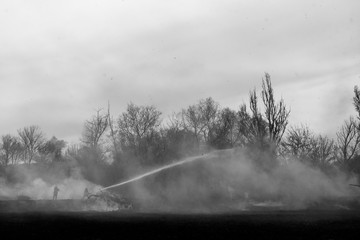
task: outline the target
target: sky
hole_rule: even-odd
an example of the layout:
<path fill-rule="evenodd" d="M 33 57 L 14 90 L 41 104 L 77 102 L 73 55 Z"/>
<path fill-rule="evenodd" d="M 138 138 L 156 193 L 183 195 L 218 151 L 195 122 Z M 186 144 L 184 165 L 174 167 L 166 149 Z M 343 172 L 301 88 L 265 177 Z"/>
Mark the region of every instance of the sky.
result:
<path fill-rule="evenodd" d="M 54 136 L 72 143 L 79 141 L 84 121 L 90 118 L 97 108 L 106 108 L 109 100 L 113 116 L 117 116 L 125 110 L 128 103 L 155 105 L 163 114 L 164 118 L 202 99 L 210 96 L 222 106 L 237 110 L 242 103 L 247 103 L 249 90 L 255 88 L 261 90 L 261 81 L 265 72 L 270 73 L 277 100 L 282 97 L 291 110 L 290 125 L 305 124 L 318 133 L 334 136 L 344 120 L 356 114 L 352 105 L 353 87 L 360 84 L 360 0 L 275 0 L 271 1 L 259 0 L 106 0 L 65 0 L 59 1 L 37 0 L 28 1 L 10 0 L 0 0 L 0 135 L 15 134 L 20 127 L 38 124 L 49 139 Z"/>

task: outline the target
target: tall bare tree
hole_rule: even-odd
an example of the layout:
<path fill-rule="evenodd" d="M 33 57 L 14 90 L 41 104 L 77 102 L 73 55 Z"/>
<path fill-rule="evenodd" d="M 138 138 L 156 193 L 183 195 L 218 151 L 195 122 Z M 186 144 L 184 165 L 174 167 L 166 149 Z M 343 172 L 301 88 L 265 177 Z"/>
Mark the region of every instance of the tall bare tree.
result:
<path fill-rule="evenodd" d="M 41 146 L 44 142 L 44 136 L 41 130 L 38 126 L 33 125 L 25 128 L 17 130 L 20 137 L 22 143 L 25 149 L 25 155 L 27 159 L 29 164 L 30 164 L 33 159 Z"/>
<path fill-rule="evenodd" d="M 252 114 L 251 118 L 246 122 L 245 123 L 248 130 L 247 139 L 248 137 L 248 143 L 257 145 L 262 149 L 264 148 L 266 144 L 267 130 L 265 122 L 261 113 L 258 106 L 258 99 L 256 91 L 256 89 L 255 89 L 251 91 L 250 91 L 249 95 L 250 107 Z"/>
<path fill-rule="evenodd" d="M 275 104 L 274 93 L 271 83 L 271 78 L 269 74 L 265 72 L 265 79 L 262 80 L 262 99 L 265 106 L 265 116 L 267 120 L 270 139 L 272 141 L 277 145 L 279 144 L 284 133 L 288 123 L 288 119 L 290 112 L 286 107 L 283 99 L 279 100 L 281 101 Z"/>
<path fill-rule="evenodd" d="M 354 95 L 353 99 L 353 103 L 358 114 L 358 119 L 360 119 L 360 90 L 357 85 L 356 87 L 355 85 L 354 90 L 355 97 Z"/>
<path fill-rule="evenodd" d="M 109 135 L 113 146 L 114 154 L 116 158 L 119 157 L 120 153 L 119 145 L 118 140 L 118 139 L 117 135 L 118 131 L 114 125 L 114 121 L 110 113 L 110 103 L 108 103 L 108 123 L 110 131 L 110 135 Z"/>
<path fill-rule="evenodd" d="M 239 111 L 237 113 L 236 134 L 237 143 L 241 146 L 243 146 L 247 144 L 251 138 L 250 136 L 252 127 L 252 118 L 248 112 L 247 113 L 247 108 L 245 103 L 240 106 L 240 107 Z"/>

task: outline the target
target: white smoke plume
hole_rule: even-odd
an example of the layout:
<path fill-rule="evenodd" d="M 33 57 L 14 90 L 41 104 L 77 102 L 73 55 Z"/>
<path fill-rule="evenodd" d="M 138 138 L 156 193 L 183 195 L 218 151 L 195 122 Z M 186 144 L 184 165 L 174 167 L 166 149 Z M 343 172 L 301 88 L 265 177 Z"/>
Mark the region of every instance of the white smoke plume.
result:
<path fill-rule="evenodd" d="M 11 173 L 16 179 L 8 182 L 4 177 L 0 179 L 0 200 L 13 200 L 21 198 L 25 198 L 35 200 L 47 200 L 52 199 L 55 186 L 59 188 L 57 199 L 82 199 L 85 187 L 90 191 L 96 191 L 101 187 L 82 178 L 82 176 L 78 173 L 73 174 L 69 177 L 61 173 L 48 172 L 27 166 L 15 166 Z"/>
<path fill-rule="evenodd" d="M 319 170 L 297 161 L 290 161 L 286 164 L 279 165 L 268 171 L 261 169 L 240 150 L 220 150 L 196 157 L 187 158 L 171 164 L 147 171 L 121 183 L 101 187 L 83 179 L 79 173 L 75 171 L 69 178 L 60 174 L 56 175 L 35 172 L 19 168 L 16 172 L 23 180 L 11 184 L 0 177 L 0 199 L 17 199 L 21 196 L 26 196 L 34 200 L 52 199 L 55 185 L 60 189 L 57 199 L 82 199 L 85 187 L 92 193 L 100 193 L 101 189 L 118 193 L 121 197 L 126 196 L 139 210 L 152 211 L 202 211 L 207 212 L 220 211 L 247 210 L 248 205 L 265 206 L 279 206 L 283 209 L 305 209 L 315 204 L 321 204 L 323 201 L 354 198 L 358 191 L 348 184 L 356 181 L 339 172 L 331 175 L 326 174 Z M 94 209 L 118 209 L 118 206 L 112 207 L 107 203 L 106 197 L 104 202 L 100 202 L 103 206 L 93 205 Z"/>
<path fill-rule="evenodd" d="M 158 210 L 170 209 L 182 211 L 198 209 L 243 209 L 246 202 L 279 204 L 285 209 L 303 209 L 311 205 L 320 203 L 325 200 L 348 198 L 352 198 L 356 192 L 349 184 L 355 180 L 350 179 L 340 172 L 330 176 L 317 169 L 311 167 L 297 161 L 293 161 L 276 167 L 270 171 L 261 170 L 240 151 L 232 150 L 223 150 L 210 153 L 191 160 L 187 159 L 183 160 L 183 164 L 177 164 L 161 172 L 157 172 L 149 176 L 145 174 L 144 178 L 111 189 L 123 193 L 131 191 L 132 197 L 136 199 L 143 209 L 152 208 Z"/>

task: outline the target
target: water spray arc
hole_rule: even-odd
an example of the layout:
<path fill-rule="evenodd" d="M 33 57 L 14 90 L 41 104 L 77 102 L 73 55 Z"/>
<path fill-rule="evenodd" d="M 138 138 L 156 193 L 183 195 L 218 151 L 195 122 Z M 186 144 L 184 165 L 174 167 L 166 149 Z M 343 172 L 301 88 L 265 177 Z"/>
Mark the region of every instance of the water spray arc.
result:
<path fill-rule="evenodd" d="M 143 178 L 154 174 L 170 168 L 176 167 L 176 166 L 191 162 L 198 160 L 204 159 L 207 155 L 208 156 L 210 155 L 208 154 L 205 155 L 192 157 L 187 158 L 184 160 L 180 161 L 170 164 L 164 166 L 150 171 L 135 177 L 117 184 L 112 185 L 101 189 L 99 191 L 107 190 L 112 188 L 119 187 L 126 184 L 137 181 Z"/>

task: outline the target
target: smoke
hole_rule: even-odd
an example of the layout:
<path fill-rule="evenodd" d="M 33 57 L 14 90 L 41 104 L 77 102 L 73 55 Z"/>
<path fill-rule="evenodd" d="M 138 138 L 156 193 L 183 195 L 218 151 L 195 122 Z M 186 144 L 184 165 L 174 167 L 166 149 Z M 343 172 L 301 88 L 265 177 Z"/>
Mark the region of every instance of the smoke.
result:
<path fill-rule="evenodd" d="M 84 189 L 87 188 L 91 191 L 97 191 L 100 187 L 82 178 L 78 171 L 74 171 L 70 176 L 67 176 L 57 168 L 50 170 L 50 169 L 26 165 L 23 166 L 19 165 L 9 169 L 8 175 L 11 176 L 11 180 L 4 177 L 0 177 L 0 200 L 22 199 L 21 198 L 37 200 L 45 200 L 52 199 L 55 186 L 57 186 L 60 190 L 57 199 L 80 199 L 83 197 Z"/>
<path fill-rule="evenodd" d="M 353 189 L 348 185 L 355 181 L 339 171 L 329 175 L 320 170 L 295 160 L 266 170 L 260 167 L 238 148 L 230 150 L 219 150 L 203 155 L 187 158 L 135 176 L 129 180 L 105 187 L 106 191 L 115 192 L 131 201 L 135 208 L 144 211 L 176 211 L 180 212 L 197 211 L 206 212 L 244 210 L 251 210 L 253 206 L 270 207 L 277 207 L 283 209 L 305 209 L 328 200 L 337 200 L 347 198 L 353 198 L 357 189 Z M 11 172 L 12 179 L 0 178 L 0 200 L 7 199 L 18 199 L 23 196 L 36 200 L 52 199 L 55 185 L 60 189 L 57 199 L 82 199 L 85 187 L 92 193 L 100 193 L 101 187 L 84 179 L 76 167 L 68 174 L 55 168 L 51 170 L 37 166 L 33 168 L 27 165 L 14 167 Z M 116 199 L 104 197 L 92 205 L 87 206 L 87 210 L 117 210 L 122 207 L 116 203 Z"/>
<path fill-rule="evenodd" d="M 11 187 L 2 186 L 0 193 L 0 197 L 6 197 L 10 199 L 15 199 L 24 196 L 28 197 L 34 200 L 41 200 L 52 199 L 55 186 L 59 187 L 59 191 L 57 199 L 81 199 L 83 196 L 84 189 L 87 188 L 91 191 L 96 191 L 99 187 L 85 180 L 69 178 L 63 180 L 54 184 L 46 182 L 41 178 L 37 178 L 28 183 L 21 183 Z"/>
<path fill-rule="evenodd" d="M 270 170 L 266 171 L 258 167 L 239 150 L 221 150 L 189 160 L 185 159 L 183 164 L 175 165 L 161 172 L 156 172 L 137 181 L 131 182 L 113 189 L 123 194 L 129 194 L 136 201 L 142 209 L 188 211 L 198 210 L 203 211 L 244 209 L 248 206 L 257 204 L 282 206 L 283 209 L 304 209 L 327 200 L 353 197 L 354 193 L 349 185 L 354 180 L 348 178 L 343 174 L 339 172 L 330 176 L 317 169 L 306 165 L 298 161 L 291 161 L 286 164 L 277 166 Z"/>

